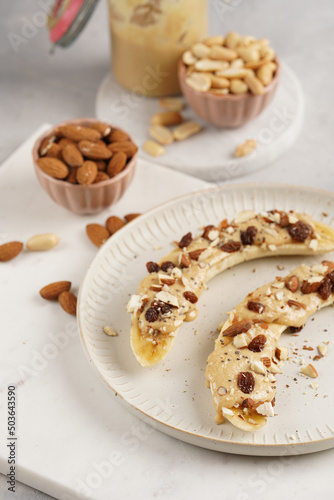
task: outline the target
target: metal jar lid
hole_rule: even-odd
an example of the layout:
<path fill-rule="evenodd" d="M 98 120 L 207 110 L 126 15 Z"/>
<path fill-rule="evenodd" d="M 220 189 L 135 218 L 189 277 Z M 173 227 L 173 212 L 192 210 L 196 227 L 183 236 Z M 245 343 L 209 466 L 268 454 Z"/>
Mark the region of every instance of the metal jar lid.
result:
<path fill-rule="evenodd" d="M 56 0 L 50 14 L 49 14 L 47 26 L 49 30 L 50 41 L 54 44 L 63 47 L 69 46 L 81 32 L 88 21 L 98 2 L 98 0 Z"/>

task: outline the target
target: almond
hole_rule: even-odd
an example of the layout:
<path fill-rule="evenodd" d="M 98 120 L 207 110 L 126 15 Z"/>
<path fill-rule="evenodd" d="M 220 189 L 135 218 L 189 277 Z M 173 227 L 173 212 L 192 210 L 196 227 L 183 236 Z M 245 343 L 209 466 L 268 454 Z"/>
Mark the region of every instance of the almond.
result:
<path fill-rule="evenodd" d="M 297 291 L 299 287 L 299 280 L 297 276 L 295 275 L 286 278 L 285 282 L 285 286 L 289 291 L 293 292 L 293 293 Z"/>
<path fill-rule="evenodd" d="M 66 164 L 62 161 L 58 159 L 54 158 L 43 157 L 38 159 L 37 162 L 38 165 L 41 170 L 48 175 L 54 178 L 63 179 L 67 177 L 69 173 L 69 170 Z"/>
<path fill-rule="evenodd" d="M 114 177 L 116 175 L 121 171 L 122 171 L 126 164 L 127 160 L 127 156 L 125 152 L 121 151 L 115 153 L 109 161 L 107 169 L 107 172 L 110 177 Z"/>
<path fill-rule="evenodd" d="M 118 152 L 124 152 L 127 156 L 127 158 L 131 158 L 137 151 L 138 149 L 136 145 L 130 141 L 123 141 L 119 142 L 113 142 L 108 145 L 108 149 L 114 154 Z"/>
<path fill-rule="evenodd" d="M 97 169 L 96 163 L 92 161 L 85 161 L 82 166 L 77 169 L 77 173 L 76 177 L 79 184 L 85 185 L 89 185 L 93 183 L 97 175 L 98 170 Z"/>
<path fill-rule="evenodd" d="M 41 297 L 45 299 L 46 300 L 56 300 L 60 294 L 61 293 L 65 291 L 69 291 L 71 287 L 71 282 L 67 281 L 57 281 L 59 282 L 54 282 L 42 288 L 39 293 L 40 293 Z"/>
<path fill-rule="evenodd" d="M 304 375 L 312 378 L 316 378 L 318 377 L 318 373 L 314 366 L 311 364 L 309 364 L 305 366 L 302 366 L 300 370 Z"/>
<path fill-rule="evenodd" d="M 252 320 L 248 320 L 244 319 L 234 323 L 225 330 L 223 332 L 223 336 L 232 337 L 233 337 L 242 333 L 246 333 L 251 327 L 253 323 Z"/>
<path fill-rule="evenodd" d="M 107 141 L 110 142 L 118 142 L 129 141 L 130 139 L 128 135 L 124 132 L 120 130 L 116 129 L 112 129 L 107 138 Z"/>
<path fill-rule="evenodd" d="M 69 174 L 66 178 L 65 180 L 70 183 L 73 184 L 77 184 L 77 180 L 76 177 L 77 173 L 77 169 L 76 168 L 72 168 L 74 169 L 71 169 Z"/>
<path fill-rule="evenodd" d="M 96 160 L 95 162 L 99 171 L 106 171 L 107 165 L 107 161 L 103 160 Z"/>
<path fill-rule="evenodd" d="M 23 247 L 23 243 L 16 241 L 12 241 L 14 242 L 10 242 L 0 245 L 0 262 L 5 262 L 9 261 L 15 257 L 22 251 Z"/>
<path fill-rule="evenodd" d="M 68 144 L 63 147 L 62 152 L 62 156 L 67 165 L 71 167 L 79 167 L 83 165 L 84 159 L 81 153 L 75 144 Z"/>
<path fill-rule="evenodd" d="M 39 234 L 32 237 L 27 241 L 26 246 L 30 251 L 47 251 L 53 248 L 58 244 L 60 240 L 59 236 L 53 233 L 47 233 L 43 234 Z"/>
<path fill-rule="evenodd" d="M 58 301 L 65 312 L 74 316 L 76 316 L 77 298 L 74 294 L 68 291 L 64 291 L 60 293 L 58 297 Z"/>
<path fill-rule="evenodd" d="M 130 222 L 141 215 L 141 213 L 132 213 L 125 215 L 124 218 L 126 221 L 126 222 Z"/>
<path fill-rule="evenodd" d="M 94 184 L 105 181 L 110 179 L 109 175 L 105 172 L 101 171 L 98 171 L 94 181 L 93 180 L 93 184 Z"/>
<path fill-rule="evenodd" d="M 48 157 L 57 158 L 61 160 L 62 160 L 61 149 L 61 147 L 56 143 L 52 143 L 48 149 L 45 156 Z"/>
<path fill-rule="evenodd" d="M 67 145 L 70 144 L 75 145 L 75 142 L 69 139 L 64 137 L 65 138 L 61 138 L 57 144 L 61 147 L 59 148 L 63 148 Z"/>
<path fill-rule="evenodd" d="M 113 234 L 124 226 L 125 224 L 123 220 L 116 216 L 110 216 L 106 221 L 106 226 L 108 230 L 111 235 Z"/>
<path fill-rule="evenodd" d="M 98 247 L 102 246 L 103 243 L 109 238 L 110 234 L 108 230 L 100 224 L 92 223 L 93 224 L 88 224 L 86 227 L 86 232 L 89 238 L 94 245 Z"/>
<path fill-rule="evenodd" d="M 43 139 L 39 148 L 39 155 L 41 156 L 45 156 L 47 152 L 56 139 L 56 135 L 54 134 L 50 134 L 50 135 L 46 137 Z"/>
<path fill-rule="evenodd" d="M 101 136 L 102 137 L 104 138 L 108 136 L 108 133 L 109 135 L 111 131 L 111 127 L 108 125 L 104 123 L 100 122 L 98 122 L 90 124 L 90 128 L 91 128 L 100 132 Z"/>
<path fill-rule="evenodd" d="M 84 141 L 82 140 L 92 141 L 96 141 L 100 139 L 102 135 L 100 131 L 88 127 L 78 126 L 66 125 L 68 126 L 62 126 L 58 128 L 59 135 L 62 137 L 65 137 L 75 142 Z"/>
<path fill-rule="evenodd" d="M 83 155 L 89 159 L 94 160 L 102 160 L 109 159 L 112 155 L 111 151 L 108 148 L 104 143 L 102 144 L 86 140 L 79 141 L 78 147 L 80 151 Z"/>

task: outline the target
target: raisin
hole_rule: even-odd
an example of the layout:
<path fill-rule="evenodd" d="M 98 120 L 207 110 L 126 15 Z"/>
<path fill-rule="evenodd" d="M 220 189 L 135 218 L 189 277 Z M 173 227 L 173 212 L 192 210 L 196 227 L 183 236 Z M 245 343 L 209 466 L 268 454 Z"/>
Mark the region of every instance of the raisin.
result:
<path fill-rule="evenodd" d="M 288 277 L 285 282 L 285 287 L 290 291 L 294 293 L 295 292 L 296 292 L 299 286 L 299 280 L 297 276 L 295 275 Z"/>
<path fill-rule="evenodd" d="M 162 314 L 164 315 L 169 314 L 172 310 L 170 305 L 161 301 L 157 300 L 154 300 L 152 303 L 151 307 L 157 310 L 157 312 Z"/>
<path fill-rule="evenodd" d="M 241 242 L 235 241 L 229 241 L 229 242 L 222 244 L 219 248 L 223 251 L 227 253 L 232 253 L 238 251 L 241 247 Z"/>
<path fill-rule="evenodd" d="M 262 334 L 260 334 L 255 337 L 252 340 L 249 344 L 248 347 L 249 350 L 253 352 L 260 352 L 262 351 L 267 340 L 266 336 Z"/>
<path fill-rule="evenodd" d="M 183 236 L 178 244 L 179 247 L 182 248 L 186 247 L 193 241 L 192 234 L 193 233 L 189 232 Z"/>
<path fill-rule="evenodd" d="M 241 235 L 241 241 L 243 245 L 253 245 L 254 243 L 255 237 L 257 233 L 258 229 L 254 226 L 251 226 L 247 227 L 246 231 L 241 231 L 240 237 Z"/>
<path fill-rule="evenodd" d="M 333 285 L 334 285 L 334 270 L 333 270 L 326 275 L 330 280 Z"/>
<path fill-rule="evenodd" d="M 192 303 L 196 303 L 198 300 L 198 298 L 195 293 L 194 293 L 190 291 L 185 291 L 183 295 L 184 295 L 185 299 Z"/>
<path fill-rule="evenodd" d="M 146 263 L 146 266 L 149 273 L 155 273 L 160 271 L 160 266 L 156 263 L 152 261 L 150 261 Z"/>
<path fill-rule="evenodd" d="M 175 268 L 175 264 L 174 266 L 173 262 L 169 261 L 164 261 L 161 265 L 161 267 L 162 271 L 167 272 L 168 272 L 174 268 Z"/>
<path fill-rule="evenodd" d="M 300 220 L 295 223 L 288 226 L 288 232 L 292 239 L 299 242 L 303 242 L 312 234 L 312 230 L 311 226 Z"/>
<path fill-rule="evenodd" d="M 149 322 L 153 322 L 157 321 L 159 317 L 159 313 L 157 309 L 153 307 L 149 307 L 146 312 L 145 315 L 145 319 Z"/>
<path fill-rule="evenodd" d="M 265 307 L 262 303 L 256 301 L 250 300 L 249 300 L 247 304 L 247 308 L 250 310 L 260 314 L 264 313 Z"/>
<path fill-rule="evenodd" d="M 297 333 L 301 331 L 303 329 L 304 325 L 303 325 L 299 327 L 290 326 L 290 333 Z"/>
<path fill-rule="evenodd" d="M 255 385 L 255 380 L 253 374 L 250 372 L 240 372 L 238 375 L 237 380 L 237 384 L 239 388 L 243 393 L 247 394 L 251 393 L 254 389 Z"/>
<path fill-rule="evenodd" d="M 322 281 L 318 290 L 318 292 L 322 300 L 327 300 L 330 296 L 332 292 L 332 284 L 330 278 L 326 276 Z"/>

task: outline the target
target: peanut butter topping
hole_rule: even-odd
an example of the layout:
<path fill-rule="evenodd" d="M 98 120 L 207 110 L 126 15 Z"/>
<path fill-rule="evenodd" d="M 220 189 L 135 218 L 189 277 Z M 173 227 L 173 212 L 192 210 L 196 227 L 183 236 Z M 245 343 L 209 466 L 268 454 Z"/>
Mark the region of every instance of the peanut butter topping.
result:
<path fill-rule="evenodd" d="M 273 402 L 276 392 L 276 374 L 281 373 L 280 369 L 286 358 L 285 348 L 277 346 L 280 336 L 289 326 L 300 326 L 304 325 L 308 317 L 321 308 L 334 303 L 333 284 L 331 278 L 332 263 L 324 264 L 311 267 L 303 265 L 294 270 L 291 274 L 284 279 L 278 278 L 273 282 L 263 286 L 247 296 L 230 314 L 230 318 L 222 327 L 213 352 L 209 355 L 206 371 L 206 377 L 213 395 L 213 400 L 219 420 L 224 416 L 224 408 L 237 409 L 240 417 L 247 421 L 252 420 L 252 415 L 257 413 L 257 408 L 260 404 Z M 304 282 L 311 283 L 319 283 L 317 290 L 306 294 L 302 292 L 302 286 Z M 325 298 L 321 292 L 321 286 L 328 281 L 331 283 L 331 293 Z M 288 288 L 292 277 L 298 278 L 299 287 L 292 291 Z M 250 297 L 263 307 L 254 310 L 249 307 Z M 251 404 L 248 404 L 247 398 L 251 398 Z"/>

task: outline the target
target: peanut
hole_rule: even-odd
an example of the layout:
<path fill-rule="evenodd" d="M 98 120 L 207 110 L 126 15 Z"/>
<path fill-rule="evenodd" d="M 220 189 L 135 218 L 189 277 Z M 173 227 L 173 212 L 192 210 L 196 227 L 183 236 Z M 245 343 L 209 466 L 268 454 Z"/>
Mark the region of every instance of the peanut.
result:
<path fill-rule="evenodd" d="M 59 243 L 60 239 L 56 234 L 52 233 L 46 233 L 44 234 L 39 234 L 32 237 L 27 241 L 26 246 L 28 250 L 33 251 L 47 251 L 55 247 Z"/>

